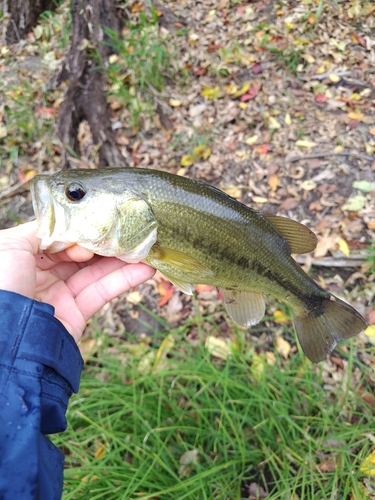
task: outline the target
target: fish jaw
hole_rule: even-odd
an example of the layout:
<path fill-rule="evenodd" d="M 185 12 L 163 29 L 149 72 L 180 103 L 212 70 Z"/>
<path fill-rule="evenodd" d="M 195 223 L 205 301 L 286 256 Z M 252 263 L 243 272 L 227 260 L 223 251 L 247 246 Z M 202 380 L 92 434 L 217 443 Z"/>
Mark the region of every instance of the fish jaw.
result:
<path fill-rule="evenodd" d="M 41 240 L 39 246 L 39 250 L 46 250 L 50 253 L 55 253 L 63 250 L 75 244 L 67 240 L 64 235 L 66 231 L 66 220 L 64 208 L 55 200 L 51 193 L 49 185 L 49 176 L 45 175 L 39 175 L 31 181 L 30 189 L 32 194 L 32 199 L 33 207 L 37 222 L 37 229 L 36 236 Z"/>

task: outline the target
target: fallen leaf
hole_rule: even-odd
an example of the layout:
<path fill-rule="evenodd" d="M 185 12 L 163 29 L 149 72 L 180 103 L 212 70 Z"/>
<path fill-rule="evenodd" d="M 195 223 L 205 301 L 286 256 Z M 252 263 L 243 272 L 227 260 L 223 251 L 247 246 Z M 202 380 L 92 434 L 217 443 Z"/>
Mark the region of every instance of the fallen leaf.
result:
<path fill-rule="evenodd" d="M 292 122 L 290 113 L 288 111 L 285 116 L 284 122 L 285 120 L 286 125 L 290 126 Z"/>
<path fill-rule="evenodd" d="M 323 473 L 326 472 L 332 472 L 336 470 L 336 464 L 334 460 L 327 460 L 317 464 L 318 469 Z"/>
<path fill-rule="evenodd" d="M 298 201 L 294 198 L 287 198 L 280 204 L 279 208 L 280 210 L 284 210 L 286 211 L 291 210 L 297 207 L 298 205 Z"/>
<path fill-rule="evenodd" d="M 359 469 L 361 473 L 372 477 L 375 476 L 375 449 L 373 452 L 368 455 L 362 463 Z"/>
<path fill-rule="evenodd" d="M 350 112 L 349 114 L 348 112 L 348 117 L 353 120 L 361 120 L 364 116 L 364 114 L 359 112 Z"/>
<path fill-rule="evenodd" d="M 241 88 L 236 90 L 232 93 L 231 97 L 236 98 L 241 96 L 245 94 L 250 88 L 250 82 L 244 82 Z"/>
<path fill-rule="evenodd" d="M 330 74 L 329 76 L 329 80 L 333 83 L 338 83 L 341 79 L 342 78 L 335 74 Z"/>
<path fill-rule="evenodd" d="M 269 145 L 268 144 L 264 144 L 262 145 L 256 149 L 256 152 L 260 155 L 264 155 L 268 153 L 269 149 Z"/>
<path fill-rule="evenodd" d="M 242 189 L 237 187 L 230 187 L 228 188 L 223 189 L 223 190 L 225 193 L 234 198 L 239 199 L 242 197 Z"/>
<path fill-rule="evenodd" d="M 7 133 L 7 129 L 6 126 L 2 123 L 0 123 L 0 139 L 4 138 L 6 137 L 8 132 Z"/>
<path fill-rule="evenodd" d="M 231 355 L 231 351 L 228 343 L 223 339 L 212 336 L 208 336 L 205 343 L 205 346 L 210 354 L 221 359 L 225 360 Z"/>
<path fill-rule="evenodd" d="M 174 346 L 175 344 L 175 340 L 172 334 L 168 334 L 163 340 L 156 354 L 155 358 L 155 362 L 157 362 L 161 359 L 164 359 Z"/>
<path fill-rule="evenodd" d="M 300 139 L 302 140 L 297 140 L 295 144 L 296 146 L 309 148 L 312 147 L 316 146 L 316 143 L 312 142 L 313 141 L 306 140 Z"/>
<path fill-rule="evenodd" d="M 219 86 L 211 87 L 206 86 L 202 88 L 201 92 L 201 96 L 211 100 L 214 99 L 218 98 L 222 98 L 224 94 L 222 90 L 221 90 Z"/>
<path fill-rule="evenodd" d="M 354 181 L 352 185 L 354 187 L 352 188 L 358 189 L 363 192 L 366 193 L 368 193 L 374 190 L 375 188 L 375 184 L 372 184 L 371 182 L 364 180 L 360 181 Z"/>
<path fill-rule="evenodd" d="M 256 143 L 259 137 L 258 135 L 254 135 L 250 137 L 245 140 L 245 143 L 249 145 L 252 145 Z"/>
<path fill-rule="evenodd" d="M 303 182 L 302 183 L 300 187 L 304 190 L 306 191 L 310 191 L 316 189 L 317 185 L 316 182 L 310 179 L 311 180 L 306 180 Z"/>
<path fill-rule="evenodd" d="M 328 98 L 327 95 L 319 93 L 315 95 L 315 101 L 320 103 L 324 103 L 326 102 Z"/>
<path fill-rule="evenodd" d="M 364 331 L 364 333 L 372 345 L 375 345 L 375 325 L 369 325 Z"/>
<path fill-rule="evenodd" d="M 287 358 L 290 352 L 291 348 L 291 347 L 290 343 L 280 336 L 276 336 L 276 349 L 279 354 L 285 358 Z"/>
<path fill-rule="evenodd" d="M 281 126 L 279 122 L 274 118 L 270 116 L 268 119 L 268 124 L 270 129 L 279 129 Z"/>
<path fill-rule="evenodd" d="M 192 155 L 185 155 L 181 158 L 180 162 L 181 166 L 186 167 L 188 167 L 194 164 L 195 160 L 195 157 Z"/>
<path fill-rule="evenodd" d="M 277 323 L 284 323 L 289 321 L 289 319 L 285 312 L 281 310 L 276 310 L 274 313 L 274 321 Z"/>
<path fill-rule="evenodd" d="M 249 100 L 253 99 L 258 93 L 260 89 L 260 85 L 257 83 L 255 83 L 250 85 L 248 92 L 241 96 L 241 102 L 246 102 Z"/>
<path fill-rule="evenodd" d="M 350 253 L 350 250 L 347 242 L 342 238 L 340 238 L 338 242 L 338 246 L 342 253 L 347 257 L 349 257 Z"/>
<path fill-rule="evenodd" d="M 264 370 L 265 368 L 265 364 L 264 359 L 260 356 L 254 353 L 252 357 L 252 363 L 250 369 L 252 374 L 257 381 L 259 381 L 262 379 Z"/>
<path fill-rule="evenodd" d="M 193 155 L 200 159 L 207 159 L 211 154 L 211 149 L 207 146 L 203 144 L 198 146 L 193 149 Z"/>
<path fill-rule="evenodd" d="M 99 446 L 95 452 L 94 456 L 96 460 L 104 457 L 106 455 L 107 451 L 106 447 L 104 446 Z"/>
<path fill-rule="evenodd" d="M 355 211 L 355 212 L 360 210 L 363 209 L 366 203 L 366 197 L 362 195 L 358 195 L 348 199 L 345 204 L 341 207 L 343 209 L 341 210 Z"/>

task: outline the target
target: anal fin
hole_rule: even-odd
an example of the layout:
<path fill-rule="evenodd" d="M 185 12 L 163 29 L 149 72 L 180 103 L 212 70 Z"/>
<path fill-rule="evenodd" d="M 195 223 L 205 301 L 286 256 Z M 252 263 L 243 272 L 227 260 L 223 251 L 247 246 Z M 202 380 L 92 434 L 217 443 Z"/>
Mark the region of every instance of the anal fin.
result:
<path fill-rule="evenodd" d="M 265 302 L 262 293 L 226 290 L 224 288 L 222 291 L 224 303 L 227 311 L 229 315 L 237 325 L 247 327 L 257 324 L 263 318 L 265 311 Z"/>

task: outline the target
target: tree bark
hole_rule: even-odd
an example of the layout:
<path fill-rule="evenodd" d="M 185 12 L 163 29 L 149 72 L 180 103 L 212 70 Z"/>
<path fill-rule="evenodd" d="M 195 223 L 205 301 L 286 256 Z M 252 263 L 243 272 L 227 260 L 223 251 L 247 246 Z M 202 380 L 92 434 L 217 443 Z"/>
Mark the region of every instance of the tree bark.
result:
<path fill-rule="evenodd" d="M 7 44 L 15 43 L 26 36 L 36 24 L 39 16 L 41 13 L 47 10 L 55 10 L 58 3 L 56 0 L 3 0 L 3 11 L 5 15 L 10 14 L 10 20 L 6 29 L 5 40 Z"/>
<path fill-rule="evenodd" d="M 108 165 L 119 167 L 127 164 L 116 143 L 114 133 L 111 126 L 110 113 L 105 95 L 106 78 L 102 71 L 97 69 L 98 61 L 94 57 L 93 50 L 100 54 L 101 61 L 104 65 L 113 51 L 105 43 L 108 38 L 103 28 L 106 27 L 119 33 L 122 25 L 121 19 L 116 8 L 115 0 L 72 0 L 72 14 L 73 30 L 70 51 L 65 62 L 64 74 L 70 79 L 65 99 L 60 106 L 58 121 L 58 136 L 64 147 L 62 154 L 62 168 L 67 168 L 69 164 L 67 151 L 70 147 L 79 155 L 78 128 L 81 121 L 87 120 L 91 129 L 94 142 L 100 146 L 98 150 L 100 168 Z"/>

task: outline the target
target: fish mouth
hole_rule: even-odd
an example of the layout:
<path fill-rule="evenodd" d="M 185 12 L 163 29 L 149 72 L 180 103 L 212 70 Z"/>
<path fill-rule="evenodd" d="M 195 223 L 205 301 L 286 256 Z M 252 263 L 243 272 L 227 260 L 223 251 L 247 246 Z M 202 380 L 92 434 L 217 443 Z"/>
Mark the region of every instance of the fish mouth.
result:
<path fill-rule="evenodd" d="M 37 175 L 31 180 L 30 189 L 32 196 L 32 203 L 37 222 L 37 230 L 36 235 L 41 241 L 39 245 L 39 250 L 48 250 L 49 253 L 54 253 L 65 249 L 74 244 L 65 240 L 64 235 L 66 228 L 64 208 L 56 201 L 52 195 L 50 187 L 50 177 L 46 175 Z"/>

